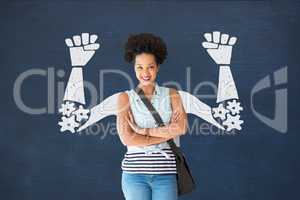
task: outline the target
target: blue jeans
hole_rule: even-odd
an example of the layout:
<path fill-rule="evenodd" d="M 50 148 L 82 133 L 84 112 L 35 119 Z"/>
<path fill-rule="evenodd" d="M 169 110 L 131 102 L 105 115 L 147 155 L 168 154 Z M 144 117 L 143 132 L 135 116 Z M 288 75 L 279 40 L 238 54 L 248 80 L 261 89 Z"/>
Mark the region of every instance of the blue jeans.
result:
<path fill-rule="evenodd" d="M 144 174 L 132 174 L 124 172 L 122 174 L 122 188 L 124 196 L 126 200 L 177 200 L 177 185 L 176 174 L 162 174 L 158 175 Z"/>

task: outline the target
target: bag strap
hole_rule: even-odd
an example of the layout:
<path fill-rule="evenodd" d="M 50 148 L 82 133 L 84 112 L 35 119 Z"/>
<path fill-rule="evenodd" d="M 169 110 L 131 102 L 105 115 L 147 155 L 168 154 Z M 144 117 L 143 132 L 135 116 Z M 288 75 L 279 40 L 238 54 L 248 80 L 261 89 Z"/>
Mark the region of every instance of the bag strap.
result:
<path fill-rule="evenodd" d="M 137 86 L 135 90 L 137 94 L 138 94 L 142 101 L 150 112 L 155 120 L 158 126 L 160 127 L 164 126 L 164 123 L 160 115 L 153 106 L 151 102 L 146 97 L 142 89 L 138 87 Z M 171 148 L 174 153 L 178 154 L 180 151 L 179 147 L 177 147 L 177 146 L 173 140 L 174 139 L 171 139 L 167 141 Z"/>

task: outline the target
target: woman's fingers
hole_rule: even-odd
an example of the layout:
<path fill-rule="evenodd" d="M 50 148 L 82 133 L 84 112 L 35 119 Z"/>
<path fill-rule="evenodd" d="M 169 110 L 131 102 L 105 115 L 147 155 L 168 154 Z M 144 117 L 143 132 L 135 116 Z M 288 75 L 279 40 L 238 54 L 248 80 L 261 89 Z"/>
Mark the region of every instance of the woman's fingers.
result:
<path fill-rule="evenodd" d="M 134 130 L 134 126 L 130 119 L 127 117 L 126 118 L 126 119 L 130 127 Z"/>
<path fill-rule="evenodd" d="M 176 122 L 182 118 L 183 114 L 177 110 L 175 111 L 174 112 L 172 116 L 171 122 L 174 122 L 172 123 Z"/>
<path fill-rule="evenodd" d="M 131 126 L 132 124 L 130 117 L 126 116 L 125 118 L 129 125 Z"/>
<path fill-rule="evenodd" d="M 132 116 L 130 111 L 129 110 L 128 115 L 129 119 L 132 121 Z"/>
<path fill-rule="evenodd" d="M 179 112 L 175 117 L 174 122 L 178 122 L 180 116 Z"/>
<path fill-rule="evenodd" d="M 180 112 L 177 116 L 176 121 L 178 121 L 182 118 L 183 114 L 181 113 Z"/>
<path fill-rule="evenodd" d="M 179 114 L 179 112 L 177 110 L 173 112 L 171 121 L 174 122 L 176 122 Z"/>
<path fill-rule="evenodd" d="M 130 120 L 128 116 L 126 116 L 125 119 L 129 124 L 130 122 Z"/>
<path fill-rule="evenodd" d="M 126 118 L 128 119 L 126 119 L 129 125 L 134 132 L 139 133 L 140 133 L 140 130 L 138 126 L 127 117 Z"/>
<path fill-rule="evenodd" d="M 133 122 L 135 122 L 132 114 L 131 110 L 129 110 L 129 115 L 131 122 L 135 123 Z"/>

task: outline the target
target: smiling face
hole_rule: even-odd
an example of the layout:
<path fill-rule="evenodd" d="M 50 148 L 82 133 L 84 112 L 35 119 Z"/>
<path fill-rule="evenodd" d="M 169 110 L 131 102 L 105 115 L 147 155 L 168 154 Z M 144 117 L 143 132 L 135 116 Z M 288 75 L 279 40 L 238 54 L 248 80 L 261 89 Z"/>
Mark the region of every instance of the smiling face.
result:
<path fill-rule="evenodd" d="M 140 84 L 145 86 L 150 84 L 154 84 L 154 83 L 156 80 L 157 74 L 159 69 L 159 65 L 157 63 L 154 55 L 153 54 L 143 53 L 142 54 L 136 55 L 135 60 L 135 65 L 134 65 L 136 76 L 140 83 Z"/>

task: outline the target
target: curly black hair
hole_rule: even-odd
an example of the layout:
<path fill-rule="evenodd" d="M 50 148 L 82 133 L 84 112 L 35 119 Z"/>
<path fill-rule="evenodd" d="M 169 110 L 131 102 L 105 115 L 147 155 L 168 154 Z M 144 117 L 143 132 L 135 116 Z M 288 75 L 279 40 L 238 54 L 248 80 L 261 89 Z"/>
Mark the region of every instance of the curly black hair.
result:
<path fill-rule="evenodd" d="M 134 35 L 130 35 L 125 45 L 125 52 L 124 57 L 127 62 L 132 63 L 135 59 L 136 55 L 138 55 L 144 53 L 148 53 L 154 55 L 156 60 L 157 64 L 162 64 L 166 58 L 168 53 L 167 52 L 167 47 L 165 43 L 161 38 L 150 33 L 141 33 Z"/>

